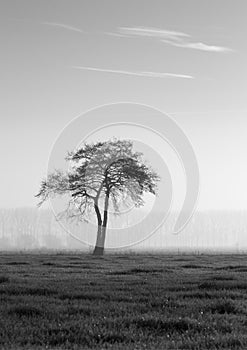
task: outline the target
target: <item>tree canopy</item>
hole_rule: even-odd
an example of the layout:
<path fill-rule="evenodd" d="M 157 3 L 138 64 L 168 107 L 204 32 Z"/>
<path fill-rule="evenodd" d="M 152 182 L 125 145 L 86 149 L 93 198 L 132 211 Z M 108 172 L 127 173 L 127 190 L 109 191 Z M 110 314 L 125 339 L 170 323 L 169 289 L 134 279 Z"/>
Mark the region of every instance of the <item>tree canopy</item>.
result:
<path fill-rule="evenodd" d="M 37 195 L 40 199 L 40 205 L 50 197 L 60 195 L 68 194 L 69 198 L 67 210 L 66 210 L 68 217 L 86 218 L 88 212 L 94 210 L 96 214 L 98 223 L 98 235 L 94 254 L 103 253 L 108 214 L 109 204 L 111 203 L 116 213 L 119 211 L 120 206 L 127 202 L 132 204 L 137 207 L 144 205 L 143 196 L 146 191 L 156 195 L 159 178 L 158 174 L 144 161 L 142 153 L 133 151 L 133 143 L 129 140 L 114 140 L 92 143 L 86 143 L 81 147 L 73 152 L 69 153 L 66 158 L 69 164 L 68 171 L 65 173 L 57 170 L 48 175 L 47 179 L 42 181 L 39 193 Z M 104 210 L 101 212 L 99 204 L 102 201 Z M 97 244 L 101 245 L 100 249 L 97 249 Z"/>

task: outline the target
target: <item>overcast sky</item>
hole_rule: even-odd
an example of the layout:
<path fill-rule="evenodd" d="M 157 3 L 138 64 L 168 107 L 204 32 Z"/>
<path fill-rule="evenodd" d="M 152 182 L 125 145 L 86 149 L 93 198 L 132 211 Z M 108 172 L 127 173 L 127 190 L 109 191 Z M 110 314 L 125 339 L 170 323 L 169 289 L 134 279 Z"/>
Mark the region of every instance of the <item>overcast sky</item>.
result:
<path fill-rule="evenodd" d="M 56 138 L 67 123 L 87 110 L 102 104 L 125 101 L 148 104 L 172 115 L 191 140 L 198 158 L 201 176 L 201 192 L 198 209 L 247 209 L 247 136 L 247 38 L 247 2 L 243 0 L 145 1 L 117 1 L 11 0 L 0 0 L 0 47 L 1 51 L 0 80 L 0 116 L 1 120 L 0 137 L 1 176 L 0 187 L 0 207 L 33 206 L 37 203 L 33 195 L 38 191 L 40 181 L 45 174 L 49 153 Z"/>

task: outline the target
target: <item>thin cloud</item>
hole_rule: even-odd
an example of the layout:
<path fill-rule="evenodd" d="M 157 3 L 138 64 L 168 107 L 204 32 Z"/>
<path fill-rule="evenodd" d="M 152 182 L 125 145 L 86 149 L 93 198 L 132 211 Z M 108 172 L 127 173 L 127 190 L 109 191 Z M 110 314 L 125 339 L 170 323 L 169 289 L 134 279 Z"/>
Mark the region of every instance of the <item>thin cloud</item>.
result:
<path fill-rule="evenodd" d="M 165 43 L 167 43 L 177 47 L 193 49 L 202 51 L 213 52 L 228 52 L 233 51 L 232 49 L 224 47 L 210 45 L 199 42 L 185 42 L 177 43 L 164 40 L 161 40 Z"/>
<path fill-rule="evenodd" d="M 123 75 L 136 76 L 152 78 L 165 78 L 169 77 L 176 78 L 190 79 L 194 79 L 194 77 L 190 75 L 171 73 L 154 72 L 146 71 L 129 71 L 121 70 L 103 69 L 94 67 L 80 66 L 72 66 L 73 69 L 83 70 L 100 72 L 109 73 L 119 74 Z"/>
<path fill-rule="evenodd" d="M 229 48 L 220 46 L 210 45 L 200 42 L 191 42 L 191 35 L 182 32 L 163 30 L 155 28 L 133 27 L 119 27 L 119 33 L 121 34 L 128 35 L 128 37 L 140 37 L 153 38 L 172 46 L 209 52 L 229 52 L 234 50 Z"/>
<path fill-rule="evenodd" d="M 181 38 L 187 38 L 191 36 L 187 34 L 182 32 L 180 32 L 167 30 L 163 30 L 155 28 L 135 27 L 120 27 L 119 30 L 120 33 L 131 36 L 153 37 L 155 37 L 153 38 L 172 40 L 177 41 L 181 40 Z"/>
<path fill-rule="evenodd" d="M 81 33 L 85 33 L 86 32 L 80 29 L 79 28 L 64 24 L 60 23 L 52 22 L 42 22 L 42 24 L 49 26 L 57 27 L 68 30 Z"/>
<path fill-rule="evenodd" d="M 62 29 L 66 29 L 67 30 L 81 33 L 85 34 L 90 34 L 90 32 L 85 31 L 76 27 L 60 23 L 54 22 L 41 22 L 41 24 L 53 27 L 57 27 Z M 106 32 L 94 31 L 96 32 L 91 32 L 91 34 L 102 35 L 118 37 L 129 37 L 128 35 L 119 33 L 111 32 Z"/>

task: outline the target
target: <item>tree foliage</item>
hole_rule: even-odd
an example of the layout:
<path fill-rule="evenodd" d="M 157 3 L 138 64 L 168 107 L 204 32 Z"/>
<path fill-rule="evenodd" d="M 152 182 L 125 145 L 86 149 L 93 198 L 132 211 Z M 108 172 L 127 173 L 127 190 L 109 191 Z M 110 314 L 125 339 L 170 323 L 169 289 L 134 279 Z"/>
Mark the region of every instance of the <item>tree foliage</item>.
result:
<path fill-rule="evenodd" d="M 93 144 L 86 143 L 80 148 L 75 151 L 68 154 L 66 158 L 69 164 L 68 171 L 64 173 L 60 171 L 55 171 L 49 175 L 41 184 L 40 192 L 36 196 L 40 198 L 40 205 L 50 197 L 67 194 L 69 197 L 68 207 L 66 213 L 70 217 L 86 218 L 89 211 L 94 209 L 96 214 L 99 226 L 104 225 L 106 228 L 109 203 L 113 206 L 115 212 L 117 213 L 121 205 L 128 202 L 138 207 L 144 204 L 142 195 L 146 192 L 156 194 L 159 177 L 155 171 L 144 162 L 142 153 L 133 151 L 133 143 L 129 140 L 119 140 L 115 139 L 109 141 L 93 143 Z M 102 214 L 100 208 L 101 201 L 104 209 Z"/>

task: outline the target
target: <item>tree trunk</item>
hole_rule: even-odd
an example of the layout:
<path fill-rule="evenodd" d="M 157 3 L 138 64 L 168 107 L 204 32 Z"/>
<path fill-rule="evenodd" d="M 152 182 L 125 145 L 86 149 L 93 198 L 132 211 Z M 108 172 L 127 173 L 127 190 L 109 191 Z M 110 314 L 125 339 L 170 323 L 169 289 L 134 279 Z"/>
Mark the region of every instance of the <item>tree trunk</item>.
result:
<path fill-rule="evenodd" d="M 101 226 L 103 225 L 98 225 L 98 229 L 96 243 L 93 253 L 93 255 L 102 256 L 104 253 L 105 235 L 106 233 L 105 227 Z"/>
<path fill-rule="evenodd" d="M 104 212 L 103 225 L 102 222 L 101 216 L 99 212 L 98 205 L 95 206 L 96 213 L 98 218 L 98 227 L 97 238 L 95 248 L 93 254 L 93 255 L 102 256 L 104 253 L 104 248 L 106 235 L 106 231 L 108 215 L 109 197 L 110 192 L 108 190 L 105 197 L 104 210 Z"/>

